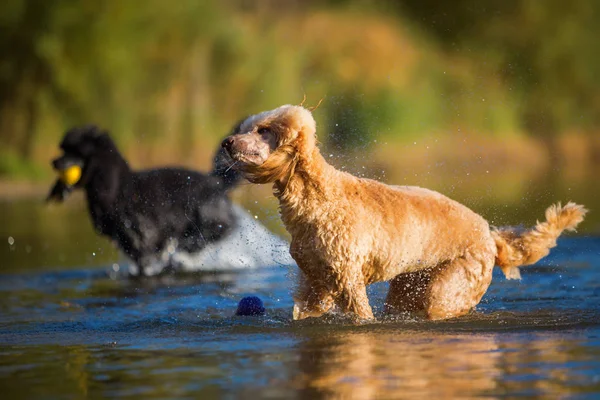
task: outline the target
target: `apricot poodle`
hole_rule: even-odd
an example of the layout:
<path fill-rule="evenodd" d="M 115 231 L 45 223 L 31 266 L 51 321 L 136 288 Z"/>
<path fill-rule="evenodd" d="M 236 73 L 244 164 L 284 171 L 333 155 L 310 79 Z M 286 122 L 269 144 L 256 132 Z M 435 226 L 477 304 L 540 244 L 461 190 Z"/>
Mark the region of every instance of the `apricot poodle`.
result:
<path fill-rule="evenodd" d="M 528 231 L 514 228 L 490 228 L 486 220 L 465 206 L 434 191 L 412 186 L 389 186 L 373 180 L 359 178 L 338 170 L 326 162 L 316 144 L 316 124 L 310 111 L 300 106 L 285 105 L 276 109 L 248 117 L 241 125 L 239 133 L 226 138 L 222 144 L 233 159 L 233 167 L 241 171 L 251 183 L 273 183 L 274 194 L 279 200 L 281 217 L 292 238 L 290 251 L 302 272 L 298 288 L 294 296 L 294 319 L 320 316 L 334 307 L 359 319 L 373 319 L 365 287 L 374 282 L 391 281 L 385 305 L 386 312 L 424 311 L 428 319 L 437 320 L 464 315 L 477 305 L 491 283 L 493 266 L 497 264 L 508 278 L 520 278 L 518 267 L 534 263 L 548 254 L 563 230 L 573 230 L 582 221 L 587 210 L 574 203 L 552 205 L 546 211 L 546 220 Z"/>

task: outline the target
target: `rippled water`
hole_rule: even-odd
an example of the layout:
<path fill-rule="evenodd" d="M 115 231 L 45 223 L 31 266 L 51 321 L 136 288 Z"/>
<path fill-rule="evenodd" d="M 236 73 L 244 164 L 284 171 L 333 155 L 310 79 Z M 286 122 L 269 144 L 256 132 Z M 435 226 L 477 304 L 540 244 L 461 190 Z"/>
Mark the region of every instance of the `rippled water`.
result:
<path fill-rule="evenodd" d="M 524 269 L 522 282 L 506 281 L 498 272 L 484 300 L 470 316 L 443 322 L 427 322 L 414 317 L 384 318 L 380 312 L 386 287 L 385 283 L 371 286 L 370 297 L 381 321 L 358 327 L 333 317 L 318 321 L 292 322 L 290 290 L 294 270 L 280 267 L 233 274 L 207 274 L 139 280 L 109 277 L 110 265 L 58 271 L 38 270 L 0 275 L 0 381 L 4 398 L 63 397 L 190 397 L 361 398 L 423 398 L 497 396 L 561 396 L 592 397 L 600 395 L 600 237 L 572 237 L 561 240 L 556 251 L 541 265 Z M 233 317 L 238 300 L 249 294 L 261 296 L 269 313 L 264 317 Z"/>

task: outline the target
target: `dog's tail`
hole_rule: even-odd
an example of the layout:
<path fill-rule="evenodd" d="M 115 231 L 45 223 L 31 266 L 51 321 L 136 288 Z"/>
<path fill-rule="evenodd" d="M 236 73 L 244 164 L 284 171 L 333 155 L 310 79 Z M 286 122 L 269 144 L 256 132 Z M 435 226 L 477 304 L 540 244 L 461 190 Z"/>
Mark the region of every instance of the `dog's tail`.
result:
<path fill-rule="evenodd" d="M 569 201 L 564 207 L 559 203 L 548 207 L 545 213 L 546 222 L 537 222 L 535 227 L 528 230 L 512 227 L 493 228 L 491 232 L 497 247 L 496 265 L 501 268 L 507 279 L 520 279 L 519 267 L 532 264 L 549 254 L 551 248 L 556 247 L 556 240 L 564 230 L 574 231 L 578 224 L 583 221 L 584 217 L 588 210 L 581 206 Z"/>

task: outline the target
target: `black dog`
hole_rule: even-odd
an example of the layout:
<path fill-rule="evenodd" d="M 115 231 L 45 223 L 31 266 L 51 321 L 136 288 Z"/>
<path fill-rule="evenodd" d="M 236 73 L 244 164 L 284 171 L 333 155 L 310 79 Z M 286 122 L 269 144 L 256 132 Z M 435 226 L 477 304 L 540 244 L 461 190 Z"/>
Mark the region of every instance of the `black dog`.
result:
<path fill-rule="evenodd" d="M 276 247 L 287 246 L 282 240 L 272 235 L 240 209 L 232 204 L 226 193 L 242 178 L 233 168 L 225 152 L 221 150 L 215 155 L 213 172 L 206 174 L 180 168 L 165 168 L 133 172 L 107 133 L 92 125 L 70 129 L 59 144 L 64 154 L 52 162 L 53 166 L 61 175 L 49 193 L 48 200 L 63 201 L 73 189 L 85 189 L 91 221 L 98 232 L 113 239 L 122 251 L 131 258 L 138 268 L 132 270 L 132 274 L 153 275 L 168 269 L 175 269 L 182 260 L 171 256 L 176 253 L 198 254 L 207 248 L 211 249 L 212 262 L 219 263 L 214 244 L 228 240 L 238 240 L 232 234 L 244 224 L 247 233 L 254 235 L 256 231 L 264 236 L 260 241 L 270 240 Z M 264 263 L 270 262 L 263 258 L 259 260 L 244 258 L 239 266 L 246 266 L 254 261 Z"/>

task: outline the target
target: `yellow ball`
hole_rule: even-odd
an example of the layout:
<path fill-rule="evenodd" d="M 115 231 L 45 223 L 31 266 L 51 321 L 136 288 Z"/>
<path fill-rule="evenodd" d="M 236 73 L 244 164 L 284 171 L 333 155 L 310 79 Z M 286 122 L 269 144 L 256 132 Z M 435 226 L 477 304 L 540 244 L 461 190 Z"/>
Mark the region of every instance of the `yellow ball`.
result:
<path fill-rule="evenodd" d="M 78 182 L 81 177 L 82 171 L 80 166 L 76 165 L 73 165 L 63 170 L 59 171 L 59 178 L 65 185 L 72 186 Z"/>

